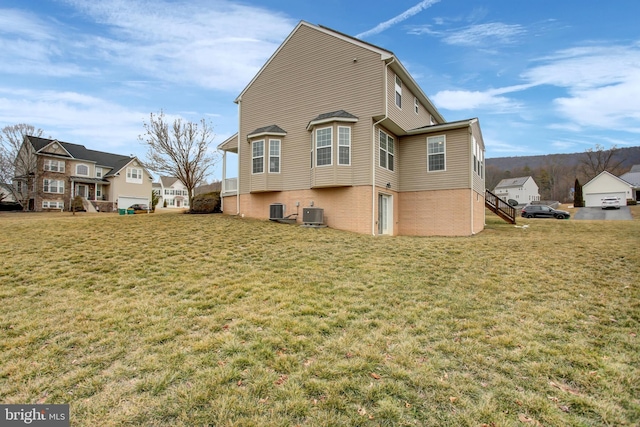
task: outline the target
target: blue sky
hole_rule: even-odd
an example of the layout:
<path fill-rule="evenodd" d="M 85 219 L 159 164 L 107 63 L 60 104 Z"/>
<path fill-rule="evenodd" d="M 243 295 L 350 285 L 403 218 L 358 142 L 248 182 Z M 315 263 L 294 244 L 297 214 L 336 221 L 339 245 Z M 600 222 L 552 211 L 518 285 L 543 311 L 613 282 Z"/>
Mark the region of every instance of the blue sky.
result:
<path fill-rule="evenodd" d="M 448 121 L 479 117 L 489 158 L 496 157 L 582 152 L 596 146 L 640 146 L 640 2 L 633 0 L 606 2 L 586 0 L 430 0 L 362 1 L 324 0 L 320 2 L 297 0 L 230 1 L 208 0 L 37 0 L 0 0 L 0 127 L 23 122 L 42 128 L 46 136 L 100 150 L 144 158 L 146 151 L 138 139 L 151 112 L 165 111 L 167 115 L 194 121 L 204 118 L 215 127 L 215 146 L 237 130 L 237 106 L 232 102 L 300 20 L 324 25 L 394 52 Z M 220 165 L 213 177 L 221 177 Z"/>

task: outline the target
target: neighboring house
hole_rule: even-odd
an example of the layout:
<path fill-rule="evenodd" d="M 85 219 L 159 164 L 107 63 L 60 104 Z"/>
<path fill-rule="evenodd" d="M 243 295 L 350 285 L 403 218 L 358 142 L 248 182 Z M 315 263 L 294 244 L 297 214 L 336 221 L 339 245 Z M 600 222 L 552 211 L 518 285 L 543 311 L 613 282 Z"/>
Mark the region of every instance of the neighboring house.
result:
<path fill-rule="evenodd" d="M 632 185 L 632 194 L 631 198 L 634 200 L 640 200 L 640 165 L 633 165 L 630 171 L 620 176 L 620 178 Z"/>
<path fill-rule="evenodd" d="M 312 209 L 323 209 L 322 222 L 333 228 L 376 235 L 472 235 L 483 230 L 485 221 L 484 144 L 478 119 L 449 122 L 445 120 L 395 55 L 389 51 L 324 27 L 300 22 L 234 102 L 238 103 L 239 131 L 218 146 L 223 152 L 223 213 L 258 218 L 271 218 L 274 204 L 284 216 L 297 215 L 297 223 L 307 222 L 305 216 Z M 226 165 L 229 152 L 237 162 L 238 177 L 226 178 Z"/>
<path fill-rule="evenodd" d="M 631 198 L 633 189 L 631 184 L 624 180 L 606 171 L 604 171 L 582 186 L 582 190 L 585 207 L 600 207 L 602 203 L 602 199 L 606 197 L 616 197 L 620 199 L 620 204 L 624 206 L 626 204 L 626 200 Z"/>
<path fill-rule="evenodd" d="M 161 198 L 157 206 L 169 208 L 189 208 L 188 188 L 176 177 L 171 177 L 161 176 L 158 183 L 160 192 L 159 194 Z"/>
<path fill-rule="evenodd" d="M 506 201 L 510 199 L 516 200 L 520 205 L 540 200 L 539 188 L 532 176 L 528 176 L 526 177 L 507 178 L 500 181 L 493 191 L 495 195 Z"/>
<path fill-rule="evenodd" d="M 36 167 L 32 177 L 33 187 L 29 191 L 29 209 L 37 211 L 60 210 L 69 210 L 72 199 L 79 194 L 84 200 L 84 206 L 87 211 L 111 212 L 119 208 L 124 209 L 135 203 L 149 204 L 152 188 L 152 177 L 137 158 L 87 149 L 81 145 L 26 135 L 20 153 L 30 153 L 34 158 Z M 14 181 L 18 186 L 27 181 L 23 172 L 17 170 Z"/>
<path fill-rule="evenodd" d="M 0 202 L 3 203 L 16 203 L 16 200 L 10 187 L 10 184 L 2 183 L 0 183 Z"/>

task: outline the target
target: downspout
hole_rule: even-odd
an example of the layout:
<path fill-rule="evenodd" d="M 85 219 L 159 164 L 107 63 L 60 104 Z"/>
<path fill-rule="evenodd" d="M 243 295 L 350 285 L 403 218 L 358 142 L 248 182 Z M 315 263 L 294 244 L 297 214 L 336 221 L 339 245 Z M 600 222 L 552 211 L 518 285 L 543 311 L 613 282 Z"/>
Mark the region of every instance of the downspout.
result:
<path fill-rule="evenodd" d="M 470 178 L 470 185 L 471 189 L 470 194 L 470 203 L 471 213 L 470 217 L 471 221 L 470 225 L 471 235 L 475 235 L 474 228 L 474 209 L 475 209 L 473 197 L 474 195 L 474 175 L 473 177 L 474 172 L 475 164 L 470 166 L 469 170 Z M 475 153 L 475 148 L 473 145 L 473 139 L 472 134 L 473 132 L 471 126 L 469 128 L 469 145 L 470 149 L 469 153 Z M 468 158 L 473 161 L 472 154 Z"/>
<path fill-rule="evenodd" d="M 241 103 L 242 101 L 240 97 L 238 100 L 238 131 L 237 152 L 238 150 L 237 157 L 237 177 L 236 188 L 236 215 L 240 215 L 240 191 L 241 161 L 240 163 L 241 155 L 241 109 Z"/>
<path fill-rule="evenodd" d="M 220 199 L 221 205 L 220 207 L 222 212 L 224 212 L 224 197 L 222 196 L 226 191 L 226 160 L 227 162 L 226 154 L 226 150 L 222 150 L 222 176 L 221 191 L 221 195 Z"/>
<path fill-rule="evenodd" d="M 372 235 L 376 236 L 376 216 L 375 214 L 376 208 L 376 145 L 375 141 L 376 137 L 376 126 L 388 118 L 388 67 L 396 60 L 393 56 L 392 60 L 385 65 L 384 80 L 384 94 L 385 112 L 384 117 L 372 125 L 372 223 Z"/>

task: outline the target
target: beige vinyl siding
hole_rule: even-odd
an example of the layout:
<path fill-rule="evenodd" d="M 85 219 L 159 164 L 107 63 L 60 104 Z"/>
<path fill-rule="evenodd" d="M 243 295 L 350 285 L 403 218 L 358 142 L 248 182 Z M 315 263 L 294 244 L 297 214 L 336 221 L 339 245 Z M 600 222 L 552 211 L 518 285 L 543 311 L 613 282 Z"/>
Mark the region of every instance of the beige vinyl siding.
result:
<path fill-rule="evenodd" d="M 321 114 L 342 109 L 359 118 L 352 128 L 352 185 L 371 184 L 371 117 L 384 112 L 383 87 L 384 64 L 379 54 L 301 24 L 243 94 L 240 103 L 240 171 L 240 193 L 247 193 L 251 187 L 251 159 L 247 135 L 257 128 L 274 124 L 285 130 L 288 134 L 282 140 L 281 151 L 282 173 L 282 190 L 288 190 L 309 188 L 312 184 L 310 151 L 313 132 L 306 129 L 309 122 Z"/>
<path fill-rule="evenodd" d="M 386 129 L 378 126 L 375 133 L 375 154 L 376 176 L 376 186 L 386 188 L 388 182 L 391 184 L 390 189 L 396 191 L 399 189 L 400 177 L 399 173 L 401 165 L 398 153 L 399 151 L 399 141 L 396 135 L 395 135 Z M 389 136 L 394 139 L 394 171 L 389 170 L 380 166 L 380 130 Z"/>
<path fill-rule="evenodd" d="M 469 158 L 469 128 L 465 128 L 425 134 L 408 136 L 403 137 L 400 146 L 399 160 L 402 167 L 400 171 L 400 191 L 413 191 L 470 188 L 471 184 L 469 168 L 472 168 L 472 162 Z M 427 137 L 446 135 L 445 170 L 441 171 L 427 172 Z"/>
<path fill-rule="evenodd" d="M 485 179 L 480 175 L 474 171 L 472 161 L 473 163 L 473 151 L 471 151 L 470 155 L 472 176 L 473 178 L 473 189 L 477 192 L 482 194 L 483 199 L 485 192 Z M 474 121 L 471 126 L 471 131 L 476 140 L 477 144 L 481 147 L 479 148 L 484 151 L 485 147 L 480 128 L 478 121 Z M 486 173 L 486 160 L 485 158 L 483 167 L 484 169 L 484 173 Z M 473 150 L 473 148 L 471 145 L 470 149 Z"/>
<path fill-rule="evenodd" d="M 387 72 L 387 93 L 388 115 L 391 120 L 405 130 L 409 130 L 414 129 L 431 124 L 431 116 L 424 105 L 420 102 L 419 113 L 415 114 L 414 103 L 415 94 L 409 90 L 408 84 L 407 86 L 403 80 L 402 89 L 402 109 L 397 107 L 395 99 L 395 82 L 396 74 L 391 68 Z"/>

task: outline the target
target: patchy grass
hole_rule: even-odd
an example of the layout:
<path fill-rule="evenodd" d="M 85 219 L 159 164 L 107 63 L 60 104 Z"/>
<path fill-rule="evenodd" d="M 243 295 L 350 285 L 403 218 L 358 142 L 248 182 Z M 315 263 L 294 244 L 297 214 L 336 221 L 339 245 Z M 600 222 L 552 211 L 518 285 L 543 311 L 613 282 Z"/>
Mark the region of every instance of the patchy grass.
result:
<path fill-rule="evenodd" d="M 70 403 L 73 426 L 321 426 L 394 425 L 496 426 L 523 425 L 604 426 L 640 424 L 640 250 L 640 219 L 632 221 L 518 220 L 519 229 L 488 214 L 486 231 L 470 238 L 378 238 L 325 229 L 313 229 L 217 215 L 3 214 L 0 219 L 0 403 Z"/>

